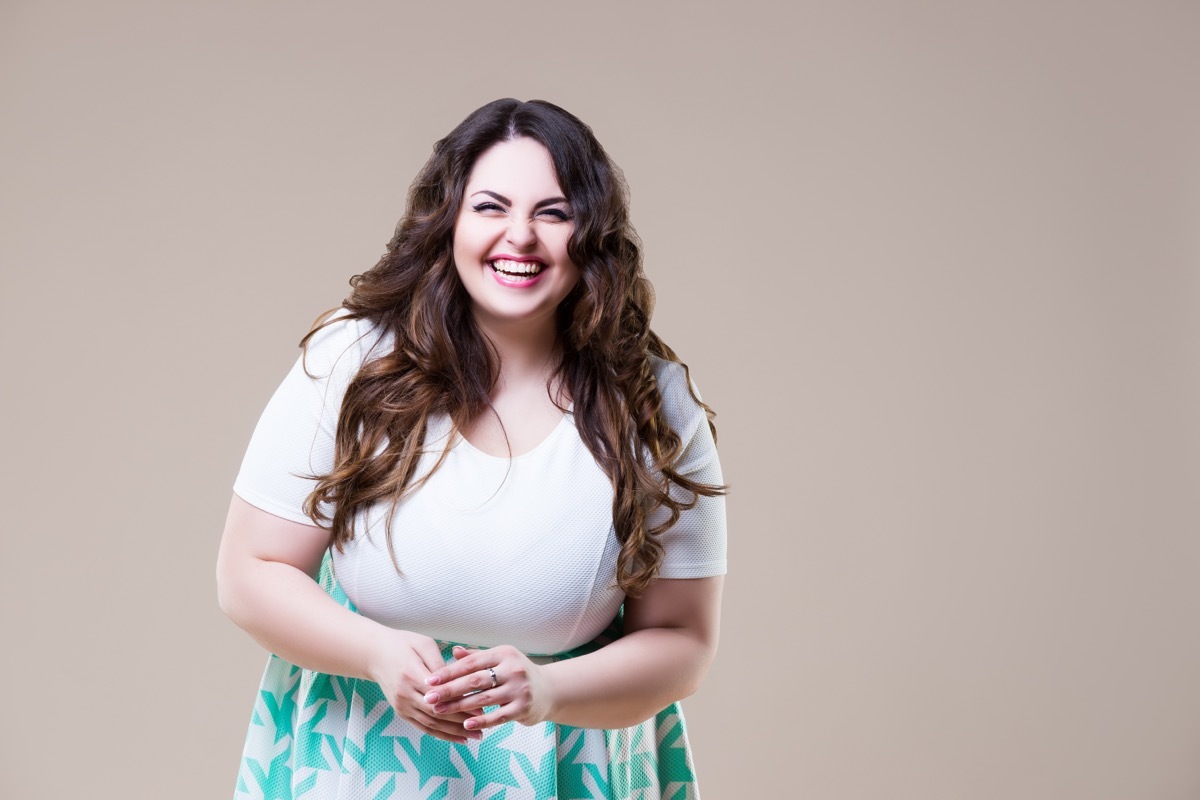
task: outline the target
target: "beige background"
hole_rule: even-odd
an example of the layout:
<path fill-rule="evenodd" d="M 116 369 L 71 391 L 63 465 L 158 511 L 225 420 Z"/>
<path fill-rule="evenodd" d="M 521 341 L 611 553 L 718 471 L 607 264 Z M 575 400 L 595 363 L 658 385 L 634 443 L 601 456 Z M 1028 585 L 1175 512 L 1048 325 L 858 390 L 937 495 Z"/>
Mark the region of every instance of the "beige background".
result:
<path fill-rule="evenodd" d="M 0 797 L 9 798 L 227 798 L 264 654 L 216 609 L 213 562 L 233 478 L 252 426 L 313 318 L 345 296 L 349 276 L 374 264 L 400 213 L 406 186 L 436 140 L 480 103 L 502 96 L 552 99 L 589 121 L 627 175 L 659 302 L 655 326 L 690 364 L 718 419 L 730 497 L 731 563 L 721 655 L 701 693 L 686 702 L 705 798 L 727 798 L 1156 798 L 1200 797 L 1200 424 L 1200 104 L 1200 7 L 1190 2 L 786 3 L 431 3 L 5 2 L 0 7 L 0 161 L 5 487 Z"/>

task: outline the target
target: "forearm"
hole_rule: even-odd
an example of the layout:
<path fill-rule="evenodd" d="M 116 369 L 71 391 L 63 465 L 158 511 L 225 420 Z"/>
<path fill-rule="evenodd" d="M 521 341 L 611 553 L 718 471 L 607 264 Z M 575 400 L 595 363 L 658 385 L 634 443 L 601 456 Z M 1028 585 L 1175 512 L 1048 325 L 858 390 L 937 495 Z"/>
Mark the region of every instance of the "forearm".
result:
<path fill-rule="evenodd" d="M 551 686 L 553 704 L 549 718 L 558 723 L 587 728 L 627 727 L 648 719 L 671 703 L 689 696 L 697 689 L 715 654 L 715 643 L 683 628 L 648 628 L 630 633 L 590 654 L 545 665 L 544 669 Z"/>
<path fill-rule="evenodd" d="M 266 649 L 292 663 L 313 671 L 358 678 L 370 678 L 373 654 L 378 651 L 376 640 L 388 630 L 383 626 L 344 608 L 325 593 L 309 575 L 288 564 L 256 559 L 249 559 L 221 572 L 218 583 L 218 595 L 222 610 Z"/>

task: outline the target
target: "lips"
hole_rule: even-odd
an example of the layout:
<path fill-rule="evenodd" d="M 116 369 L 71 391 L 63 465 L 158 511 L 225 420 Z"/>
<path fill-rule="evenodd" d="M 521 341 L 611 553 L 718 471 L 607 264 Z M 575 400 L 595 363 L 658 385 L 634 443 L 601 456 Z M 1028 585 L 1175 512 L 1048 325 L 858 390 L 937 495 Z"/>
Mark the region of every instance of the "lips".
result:
<path fill-rule="evenodd" d="M 512 278 L 531 278 L 541 273 L 546 267 L 545 263 L 536 259 L 516 259 L 505 257 L 488 260 L 488 265 L 496 272 Z"/>

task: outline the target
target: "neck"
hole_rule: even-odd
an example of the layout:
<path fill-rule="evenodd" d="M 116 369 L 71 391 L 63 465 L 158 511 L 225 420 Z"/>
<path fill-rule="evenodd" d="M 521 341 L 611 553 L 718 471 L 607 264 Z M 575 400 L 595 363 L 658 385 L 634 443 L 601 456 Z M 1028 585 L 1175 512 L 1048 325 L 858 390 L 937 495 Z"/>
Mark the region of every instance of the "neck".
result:
<path fill-rule="evenodd" d="M 505 320 L 483 319 L 476 315 L 476 322 L 482 334 L 494 345 L 499 356 L 499 384 L 503 386 L 534 381 L 544 383 L 557 365 L 561 352 L 558 345 L 555 319 L 551 316 L 544 325 L 531 326 L 527 321 L 515 322 Z"/>

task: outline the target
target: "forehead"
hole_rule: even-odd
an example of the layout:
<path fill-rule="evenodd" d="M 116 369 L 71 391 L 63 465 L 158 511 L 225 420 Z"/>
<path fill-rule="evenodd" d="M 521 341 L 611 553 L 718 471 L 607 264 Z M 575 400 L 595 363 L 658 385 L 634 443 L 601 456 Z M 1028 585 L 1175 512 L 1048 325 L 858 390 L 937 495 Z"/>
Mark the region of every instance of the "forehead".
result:
<path fill-rule="evenodd" d="M 487 189 L 509 196 L 536 195 L 536 199 L 562 194 L 550 153 L 541 143 L 529 138 L 522 137 L 498 143 L 481 154 L 475 163 L 467 182 L 467 193 Z"/>

